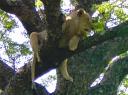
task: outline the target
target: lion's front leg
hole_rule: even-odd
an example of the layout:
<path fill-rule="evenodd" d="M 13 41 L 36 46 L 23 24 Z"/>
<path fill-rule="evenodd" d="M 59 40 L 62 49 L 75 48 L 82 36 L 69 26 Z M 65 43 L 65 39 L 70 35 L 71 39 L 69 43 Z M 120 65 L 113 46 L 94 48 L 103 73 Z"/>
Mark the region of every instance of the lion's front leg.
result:
<path fill-rule="evenodd" d="M 80 38 L 80 37 L 75 35 L 70 39 L 69 44 L 69 50 L 74 51 L 77 49 Z"/>

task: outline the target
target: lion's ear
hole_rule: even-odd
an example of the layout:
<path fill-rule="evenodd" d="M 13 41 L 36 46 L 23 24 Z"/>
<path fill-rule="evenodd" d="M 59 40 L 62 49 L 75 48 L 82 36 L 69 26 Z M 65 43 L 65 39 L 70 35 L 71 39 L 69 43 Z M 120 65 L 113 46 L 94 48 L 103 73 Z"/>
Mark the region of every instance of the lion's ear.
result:
<path fill-rule="evenodd" d="M 77 10 L 77 16 L 81 17 L 84 13 L 85 15 L 85 13 L 84 9 L 81 9 Z"/>

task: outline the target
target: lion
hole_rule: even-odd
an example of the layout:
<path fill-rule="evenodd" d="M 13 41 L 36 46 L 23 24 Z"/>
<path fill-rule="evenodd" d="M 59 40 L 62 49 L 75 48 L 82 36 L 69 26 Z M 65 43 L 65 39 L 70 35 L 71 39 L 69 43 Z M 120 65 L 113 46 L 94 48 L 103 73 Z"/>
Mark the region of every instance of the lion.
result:
<path fill-rule="evenodd" d="M 67 46 L 70 51 L 75 51 L 78 47 L 79 41 L 84 38 L 87 37 L 87 32 L 90 32 L 91 28 L 91 18 L 87 12 L 82 8 L 75 10 L 72 12 L 67 16 L 66 16 L 62 25 L 62 29 L 63 35 L 59 42 L 59 47 L 62 48 L 67 48 Z M 47 30 L 45 30 L 43 31 L 38 33 L 36 32 L 32 32 L 30 35 L 30 43 L 32 47 L 33 53 L 33 60 L 31 68 L 32 82 L 34 81 L 35 77 L 35 69 L 36 61 L 38 64 L 41 60 L 39 54 L 40 49 L 44 43 L 47 39 Z M 73 78 L 69 75 L 67 68 L 68 59 L 65 59 L 61 64 L 59 67 L 60 70 L 62 74 L 65 79 L 73 82 Z"/>
<path fill-rule="evenodd" d="M 62 26 L 62 29 L 63 35 L 59 42 L 59 47 L 62 48 L 67 48 L 71 51 L 75 51 L 77 49 L 80 39 L 83 39 L 87 37 L 87 33 L 91 31 L 91 18 L 89 14 L 82 8 L 75 10 L 72 12 L 67 16 L 66 17 L 64 22 Z M 60 70 L 62 74 L 65 79 L 73 82 L 73 79 L 69 74 L 67 70 L 67 64 L 68 60 L 66 59 L 61 63 L 60 68 Z"/>

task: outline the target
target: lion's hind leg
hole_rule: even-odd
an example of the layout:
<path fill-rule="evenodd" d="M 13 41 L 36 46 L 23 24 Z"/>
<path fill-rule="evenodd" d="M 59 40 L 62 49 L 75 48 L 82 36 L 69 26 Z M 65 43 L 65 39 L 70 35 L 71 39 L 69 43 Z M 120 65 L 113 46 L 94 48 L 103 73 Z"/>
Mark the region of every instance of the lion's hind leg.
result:
<path fill-rule="evenodd" d="M 70 81 L 73 82 L 73 79 L 69 74 L 67 70 L 67 63 L 68 59 L 65 59 L 61 64 L 59 68 L 61 72 L 61 73 L 65 79 Z"/>

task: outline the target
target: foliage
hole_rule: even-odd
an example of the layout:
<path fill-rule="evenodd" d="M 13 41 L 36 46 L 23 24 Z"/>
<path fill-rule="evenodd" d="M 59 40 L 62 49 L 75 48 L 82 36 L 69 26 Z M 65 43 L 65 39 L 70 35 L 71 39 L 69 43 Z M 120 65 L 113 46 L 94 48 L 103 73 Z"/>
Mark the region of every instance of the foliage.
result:
<path fill-rule="evenodd" d="M 15 59 L 15 61 L 22 56 L 26 56 L 30 54 L 31 54 L 29 47 L 26 47 L 27 42 L 25 45 L 25 43 L 21 44 L 19 44 L 16 42 L 12 41 L 11 37 L 10 39 L 8 33 L 9 32 L 5 31 L 0 33 L 2 36 L 0 39 L 2 43 L 1 45 L 4 49 L 6 54 L 7 54 L 8 57 L 10 62 L 14 61 Z"/>
<path fill-rule="evenodd" d="M 9 14 L 8 14 L 5 12 L 1 10 L 0 11 L 0 22 L 2 27 L 1 27 L 0 32 L 1 30 L 0 35 L 0 43 L 1 51 L 5 52 L 6 56 L 8 56 L 8 59 L 5 59 L 4 56 L 1 56 L 1 59 L 8 60 L 9 60 L 9 63 L 18 62 L 18 60 L 17 62 L 18 58 L 27 56 L 31 54 L 32 54 L 32 53 L 29 48 L 27 44 L 29 43 L 27 42 L 25 42 L 21 44 L 18 43 L 13 41 L 11 37 L 10 39 L 10 33 L 12 33 L 14 28 L 18 27 L 17 26 L 15 19 Z"/>
<path fill-rule="evenodd" d="M 13 28 L 13 27 L 15 23 L 14 19 L 10 18 L 10 16 L 5 12 L 1 10 L 0 11 L 0 22 L 2 22 L 4 28 L 9 29 Z"/>
<path fill-rule="evenodd" d="M 122 81 L 119 87 L 118 95 L 128 95 L 127 91 L 128 87 L 128 75 L 126 75 Z"/>
<path fill-rule="evenodd" d="M 127 45 L 126 41 L 118 39 L 114 39 L 114 41 L 109 42 L 109 45 L 108 42 L 103 42 L 102 46 L 100 45 L 95 46 L 82 53 L 75 56 L 70 59 L 69 62 L 76 63 L 77 63 L 78 66 L 72 66 L 72 69 L 70 70 L 74 70 L 75 74 L 72 75 L 74 75 L 74 79 L 79 83 L 74 84 L 67 86 L 66 90 L 74 89 L 73 95 L 80 92 L 79 91 L 81 88 L 81 93 L 85 93 L 86 88 L 87 89 L 86 85 L 89 80 L 92 80 L 91 77 L 87 77 L 92 75 L 94 79 L 94 77 L 96 78 L 98 74 L 96 74 L 104 71 L 104 67 L 108 65 L 105 63 L 112 63 L 112 61 L 108 62 L 108 60 L 113 58 L 113 56 L 118 55 L 121 57 L 119 58 L 123 58 L 127 56 L 127 52 L 124 51 L 124 47 L 126 47 L 124 43 Z M 123 7 L 122 6 L 118 6 L 117 1 L 119 1 L 119 0 L 115 1 L 117 2 L 112 3 L 110 2 L 104 2 L 103 4 L 99 5 L 94 5 L 94 9 L 98 11 L 98 15 L 94 18 L 93 27 L 94 25 L 94 30 L 99 33 L 103 32 L 107 29 L 111 27 L 107 25 L 110 22 L 115 24 L 113 25 L 116 25 L 125 21 L 128 20 L 128 16 L 124 11 Z M 29 43 L 27 43 L 19 44 L 11 40 L 13 39 L 9 38 L 9 33 L 12 32 L 12 29 L 15 28 L 15 21 L 6 13 L 0 10 L 0 23 L 2 23 L 3 27 L 3 28 L 0 33 L 0 42 L 2 42 L 5 49 L 6 53 L 11 60 L 14 58 L 18 58 L 20 56 L 24 56 L 32 54 L 30 53 L 32 52 L 28 49 L 30 48 L 25 45 Z M 49 76 L 47 80 L 46 78 L 46 81 L 42 80 L 43 81 L 43 85 L 48 86 L 49 80 L 50 82 L 57 79 L 56 78 L 55 76 Z M 43 4 L 42 3 L 40 0 L 36 0 L 36 7 L 38 8 L 42 7 Z M 127 76 L 125 81 L 124 79 L 123 85 L 126 87 L 128 87 L 128 79 Z M 127 95 L 122 92 L 120 95 Z M 90 70 L 94 65 L 95 71 L 94 69 Z M 74 88 L 69 87 L 72 86 L 74 85 Z M 79 89 L 75 88 L 76 87 L 80 87 L 80 89 L 78 88 Z M 85 75 L 83 77 L 83 74 L 87 74 Z M 86 66 L 85 68 L 85 64 L 87 64 Z M 83 87 L 82 90 L 81 87 L 82 87 Z M 122 41 L 122 42 L 121 42 L 118 41 Z M 121 53 L 124 52 L 126 53 Z M 77 70 L 78 72 L 75 71 Z M 123 42 L 123 46 L 122 43 Z"/>
<path fill-rule="evenodd" d="M 94 10 L 97 9 L 97 15 L 98 16 L 94 17 L 94 20 L 93 27 L 96 32 L 102 32 L 109 28 L 117 25 L 127 20 L 128 20 L 128 16 L 126 12 L 125 13 L 125 8 L 128 6 L 124 6 L 123 2 L 121 5 L 119 2 L 119 0 L 114 1 L 116 2 L 103 2 L 102 4 L 98 5 L 94 5 L 92 9 Z"/>
<path fill-rule="evenodd" d="M 36 0 L 35 5 L 38 9 L 39 8 L 43 6 L 43 4 L 40 0 Z"/>

